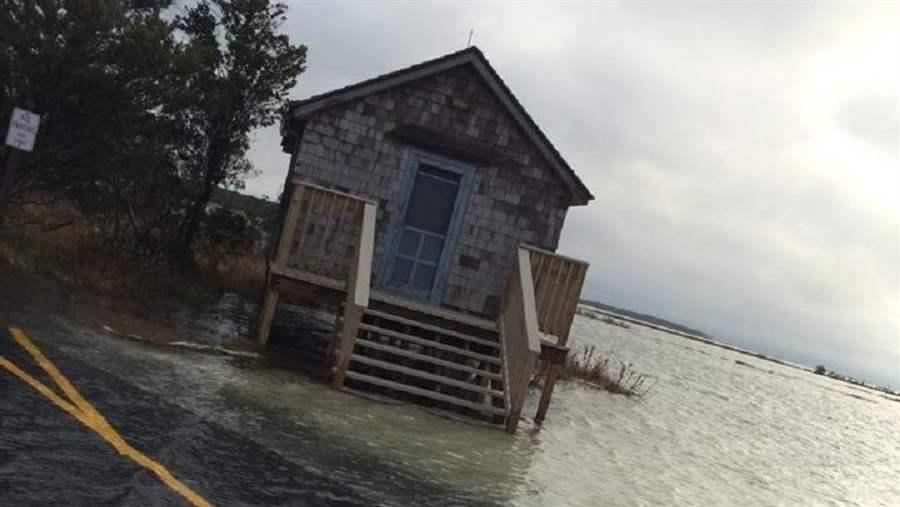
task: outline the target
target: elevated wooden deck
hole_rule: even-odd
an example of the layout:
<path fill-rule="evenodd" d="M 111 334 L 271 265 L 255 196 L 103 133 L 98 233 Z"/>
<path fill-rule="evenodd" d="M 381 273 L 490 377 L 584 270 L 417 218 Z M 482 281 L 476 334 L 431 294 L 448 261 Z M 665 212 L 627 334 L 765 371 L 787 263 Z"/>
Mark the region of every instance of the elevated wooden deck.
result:
<path fill-rule="evenodd" d="M 271 283 L 287 288 L 288 293 L 302 300 L 308 300 L 302 289 L 307 288 L 309 294 L 319 295 L 315 301 L 304 301 L 308 303 L 316 302 L 327 306 L 341 303 L 346 293 L 346 281 L 336 279 L 302 270 L 283 267 L 270 263 L 269 268 Z M 369 297 L 369 305 L 373 308 L 385 307 L 401 314 L 404 310 L 412 314 L 427 316 L 439 321 L 455 323 L 496 333 L 498 324 L 494 321 L 431 304 L 424 303 L 395 295 L 381 290 L 371 289 Z M 326 298 L 323 302 L 321 298 L 324 293 Z"/>
<path fill-rule="evenodd" d="M 274 258 L 269 266 L 268 281 L 258 323 L 258 342 L 265 344 L 279 300 L 328 308 L 336 314 L 335 329 L 326 354 L 326 365 L 332 369 L 334 387 L 407 400 L 505 427 L 507 431 L 515 431 L 533 373 L 541 360 L 550 360 L 536 420 L 540 423 L 548 407 L 559 363 L 565 356 L 565 345 L 587 267 L 586 263 L 526 246 L 519 248 L 497 319 L 490 320 L 435 305 L 422 303 L 371 287 L 376 204 L 349 195 L 302 183 L 295 187 Z"/>

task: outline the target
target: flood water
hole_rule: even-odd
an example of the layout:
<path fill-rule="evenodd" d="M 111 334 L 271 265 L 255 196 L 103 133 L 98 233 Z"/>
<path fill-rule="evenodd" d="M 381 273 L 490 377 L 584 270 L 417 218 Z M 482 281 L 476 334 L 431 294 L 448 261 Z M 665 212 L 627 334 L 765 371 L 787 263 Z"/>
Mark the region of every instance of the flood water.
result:
<path fill-rule="evenodd" d="M 882 394 L 640 326 L 626 329 L 578 316 L 571 338 L 575 346 L 595 345 L 600 352 L 613 354 L 656 380 L 650 394 L 638 400 L 597 391 L 572 382 L 558 385 L 547 421 L 540 433 L 524 420 L 517 435 L 442 418 L 413 405 L 381 403 L 338 392 L 298 372 L 265 367 L 251 360 L 165 348 L 126 340 L 59 320 L 29 318 L 19 324 L 134 445 L 162 462 L 199 493 L 222 505 L 319 505 L 324 504 L 574 506 L 623 505 L 900 505 L 900 403 Z M 16 389 L 25 389 L 0 370 L 0 415 L 0 504 L 4 504 L 4 488 L 19 502 L 29 497 L 14 486 L 26 468 L 40 466 L 39 458 L 17 458 L 31 448 L 16 443 L 35 420 L 23 417 L 19 427 L 11 421 L 24 410 L 42 410 L 40 397 L 21 403 Z M 97 484 L 97 504 L 179 504 L 179 497 L 135 493 L 135 481 L 124 479 L 119 489 Z M 54 445 L 56 458 L 78 439 L 63 439 Z M 173 415 L 157 421 L 151 406 L 156 403 Z M 533 415 L 536 399 L 534 394 L 523 413 Z M 37 430 L 28 430 L 29 439 L 40 440 Z M 157 431 L 157 440 L 141 435 Z M 67 424 L 60 412 L 58 426 Z"/>

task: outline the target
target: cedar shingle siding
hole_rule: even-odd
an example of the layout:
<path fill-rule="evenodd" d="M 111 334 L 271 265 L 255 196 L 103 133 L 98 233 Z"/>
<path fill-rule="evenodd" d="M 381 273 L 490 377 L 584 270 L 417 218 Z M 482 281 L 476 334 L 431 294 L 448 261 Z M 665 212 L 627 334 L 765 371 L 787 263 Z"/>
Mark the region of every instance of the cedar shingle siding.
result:
<path fill-rule="evenodd" d="M 370 198 L 378 203 L 375 266 L 380 266 L 392 220 L 402 205 L 399 198 L 405 158 L 413 148 L 469 163 L 475 167 L 474 179 L 457 244 L 448 246 L 454 248 L 442 305 L 491 317 L 495 316 L 518 243 L 524 243 L 555 251 L 571 197 L 558 174 L 550 167 L 472 65 L 463 65 L 414 81 L 316 111 L 304 119 L 305 126 L 295 152 L 292 175 L 303 180 Z"/>

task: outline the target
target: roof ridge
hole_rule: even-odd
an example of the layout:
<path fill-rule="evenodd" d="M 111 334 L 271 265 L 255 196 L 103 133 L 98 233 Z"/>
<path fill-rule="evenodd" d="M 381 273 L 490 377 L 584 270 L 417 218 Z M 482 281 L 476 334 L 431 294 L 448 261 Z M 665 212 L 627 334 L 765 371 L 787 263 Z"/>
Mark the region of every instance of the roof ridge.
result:
<path fill-rule="evenodd" d="M 482 51 L 477 46 L 473 45 L 466 48 L 449 53 L 405 67 L 384 73 L 364 80 L 352 82 L 344 86 L 310 96 L 304 99 L 294 100 L 288 101 L 288 107 L 291 108 L 335 95 L 352 88 L 362 87 L 372 82 L 380 81 L 394 76 L 429 66 L 444 60 L 448 60 L 467 53 L 472 53 L 487 61 Z"/>

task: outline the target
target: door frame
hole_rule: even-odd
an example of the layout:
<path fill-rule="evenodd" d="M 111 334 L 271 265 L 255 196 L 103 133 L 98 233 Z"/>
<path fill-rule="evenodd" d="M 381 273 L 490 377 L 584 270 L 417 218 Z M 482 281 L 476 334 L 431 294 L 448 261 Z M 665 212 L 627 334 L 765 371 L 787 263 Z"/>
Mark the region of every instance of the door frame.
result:
<path fill-rule="evenodd" d="M 439 305 L 443 298 L 449 274 L 451 261 L 455 254 L 474 180 L 475 167 L 470 164 L 433 154 L 420 149 L 408 148 L 401 165 L 401 177 L 397 202 L 397 211 L 391 219 L 387 233 L 384 253 L 377 271 L 377 286 L 382 290 L 395 292 L 405 297 L 422 300 L 416 295 L 390 288 L 387 283 L 393 260 L 399 247 L 401 233 L 419 165 L 423 163 L 461 175 L 459 187 L 450 222 L 448 226 L 444 247 L 437 265 L 437 269 L 431 291 L 425 301 Z"/>

